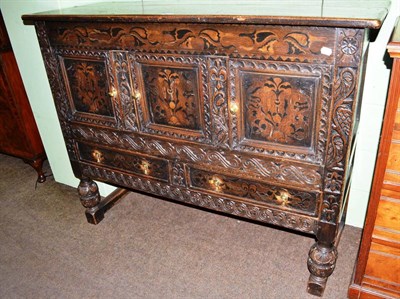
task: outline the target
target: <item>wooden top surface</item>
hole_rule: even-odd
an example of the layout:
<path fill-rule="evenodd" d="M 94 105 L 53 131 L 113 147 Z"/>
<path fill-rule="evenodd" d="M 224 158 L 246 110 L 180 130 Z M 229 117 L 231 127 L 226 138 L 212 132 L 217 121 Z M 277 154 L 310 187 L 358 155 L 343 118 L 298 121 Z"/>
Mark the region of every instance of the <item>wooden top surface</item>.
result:
<path fill-rule="evenodd" d="M 396 22 L 392 36 L 390 41 L 387 47 L 388 49 L 388 51 L 391 57 L 395 57 L 400 58 L 400 17 L 399 17 Z"/>
<path fill-rule="evenodd" d="M 390 0 L 266 0 L 214 0 L 190 1 L 186 0 L 176 1 L 146 1 L 99 3 L 62 9 L 23 16 L 24 21 L 102 21 L 117 22 L 121 21 L 138 22 L 183 22 L 194 23 L 267 24 L 343 27 L 366 28 L 379 28 L 387 14 L 390 4 Z"/>

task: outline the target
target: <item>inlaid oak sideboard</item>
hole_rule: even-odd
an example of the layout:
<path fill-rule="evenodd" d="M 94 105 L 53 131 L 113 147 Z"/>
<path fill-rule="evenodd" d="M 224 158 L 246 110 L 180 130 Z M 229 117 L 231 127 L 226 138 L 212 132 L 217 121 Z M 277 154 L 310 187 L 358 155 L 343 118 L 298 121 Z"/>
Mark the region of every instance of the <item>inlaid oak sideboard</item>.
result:
<path fill-rule="evenodd" d="M 103 203 L 94 179 L 133 190 L 139 190 L 178 201 L 314 235 L 317 240 L 310 250 L 307 263 L 310 274 L 308 292 L 322 296 L 328 276 L 334 271 L 337 255 L 337 244 L 345 215 L 350 179 L 364 68 L 370 29 L 378 30 L 387 12 L 388 1 L 375 1 L 374 7 L 362 7 L 359 1 L 349 1 L 344 8 L 328 0 L 325 6 L 305 5 L 307 16 L 299 15 L 300 9 L 282 5 L 275 6 L 249 1 L 242 5 L 225 5 L 223 13 L 216 13 L 217 4 L 196 6 L 131 3 L 98 4 L 23 16 L 25 22 L 34 23 L 74 174 L 81 179 L 78 191 L 89 222 L 99 223 L 109 202 Z M 297 15 L 287 16 L 293 9 Z M 358 17 L 347 18 L 346 13 Z"/>

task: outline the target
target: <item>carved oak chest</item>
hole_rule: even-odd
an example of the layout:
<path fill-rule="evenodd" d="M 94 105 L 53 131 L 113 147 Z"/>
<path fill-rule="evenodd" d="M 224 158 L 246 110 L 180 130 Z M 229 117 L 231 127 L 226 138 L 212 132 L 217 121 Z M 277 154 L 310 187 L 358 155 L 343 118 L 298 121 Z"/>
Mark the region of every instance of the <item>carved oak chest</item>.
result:
<path fill-rule="evenodd" d="M 309 293 L 322 295 L 328 276 L 333 272 L 337 256 L 336 247 L 341 224 L 344 219 L 350 177 L 363 71 L 368 39 L 368 28 L 379 28 L 387 10 L 377 10 L 374 18 L 293 17 L 214 14 L 195 15 L 146 13 L 143 6 L 131 3 L 106 9 L 99 5 L 34 15 L 24 16 L 24 20 L 34 21 L 71 163 L 75 174 L 81 181 L 78 191 L 90 222 L 97 223 L 103 216 L 105 204 L 101 200 L 94 179 L 126 188 L 147 192 L 190 204 L 315 235 L 317 240 L 309 252 L 308 267 L 311 274 L 308 286 Z"/>

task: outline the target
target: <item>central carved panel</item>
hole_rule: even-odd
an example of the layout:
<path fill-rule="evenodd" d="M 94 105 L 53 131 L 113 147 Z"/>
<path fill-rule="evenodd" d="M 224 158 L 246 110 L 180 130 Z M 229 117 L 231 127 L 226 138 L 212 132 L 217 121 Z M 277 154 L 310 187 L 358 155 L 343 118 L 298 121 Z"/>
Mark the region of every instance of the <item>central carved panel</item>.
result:
<path fill-rule="evenodd" d="M 170 126 L 192 130 L 201 130 L 197 81 L 198 83 L 198 74 L 196 68 L 185 68 L 142 65 L 142 72 L 145 85 L 145 91 L 150 119 L 151 123 Z"/>
<path fill-rule="evenodd" d="M 316 77 L 311 77 L 283 76 L 275 74 L 248 72 L 243 72 L 241 77 L 242 83 L 242 94 L 244 110 L 244 130 L 245 138 L 254 140 L 272 142 L 282 144 L 295 146 L 310 147 L 312 142 L 312 133 L 314 117 L 314 102 L 316 86 Z"/>

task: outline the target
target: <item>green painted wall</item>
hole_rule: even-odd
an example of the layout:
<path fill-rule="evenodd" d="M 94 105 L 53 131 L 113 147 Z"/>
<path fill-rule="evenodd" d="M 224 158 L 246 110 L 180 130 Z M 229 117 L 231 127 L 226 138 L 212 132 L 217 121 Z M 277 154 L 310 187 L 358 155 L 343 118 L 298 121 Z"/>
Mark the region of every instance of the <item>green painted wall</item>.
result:
<path fill-rule="evenodd" d="M 0 0 L 0 5 L 30 102 L 35 116 L 55 179 L 61 183 L 75 187 L 80 183 L 73 175 L 68 159 L 67 154 L 58 121 L 45 71 L 38 44 L 33 26 L 27 26 L 22 23 L 21 15 L 24 14 L 98 2 L 106 2 L 108 1 L 48 0 Z M 393 1 L 392 7 L 386 20 L 375 42 L 371 44 L 367 67 L 367 73 L 364 91 L 364 95 L 358 139 L 358 146 L 356 154 L 351 192 L 346 223 L 355 226 L 362 227 L 364 221 L 373 171 L 385 100 L 389 74 L 383 61 L 385 50 L 396 16 L 400 14 L 400 1 Z M 115 188 L 105 184 L 99 184 L 101 195 L 107 195 Z M 226 3 L 235 2 L 226 0 Z"/>

